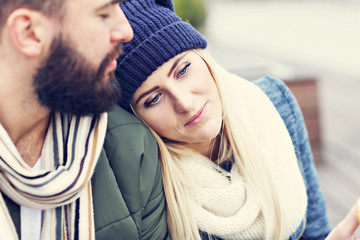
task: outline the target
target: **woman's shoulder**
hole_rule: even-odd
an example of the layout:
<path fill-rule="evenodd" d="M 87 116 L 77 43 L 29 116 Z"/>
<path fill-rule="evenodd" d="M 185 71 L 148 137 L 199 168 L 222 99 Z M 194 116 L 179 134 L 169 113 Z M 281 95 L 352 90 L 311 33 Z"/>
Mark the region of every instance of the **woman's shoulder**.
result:
<path fill-rule="evenodd" d="M 262 78 L 253 82 L 256 85 L 266 94 L 273 103 L 277 109 L 280 105 L 284 105 L 288 104 L 292 107 L 296 107 L 297 109 L 298 104 L 294 96 L 284 82 L 280 79 L 268 76 L 266 76 Z"/>
<path fill-rule="evenodd" d="M 299 105 L 296 99 L 290 90 L 283 81 L 272 77 L 266 76 L 254 82 L 269 98 L 275 107 L 282 119 L 289 133 L 293 143 L 296 153 L 298 159 L 302 159 L 301 156 L 301 149 L 304 149 L 304 145 L 308 146 L 308 138 L 307 131 L 305 125 L 303 116 Z M 310 154 L 310 149 L 306 148 L 306 152 Z"/>
<path fill-rule="evenodd" d="M 273 77 L 267 76 L 253 82 L 256 85 L 266 94 L 277 110 L 284 121 L 286 126 L 289 128 L 289 124 L 296 124 L 299 120 L 302 121 L 303 119 L 302 113 L 300 109 L 299 105 L 296 99 L 290 90 L 283 81 Z"/>
<path fill-rule="evenodd" d="M 312 155 L 307 132 L 301 110 L 294 96 L 284 82 L 275 78 L 267 76 L 254 82 L 269 98 L 272 102 L 282 118 L 287 128 L 292 140 L 299 165 L 307 189 L 308 197 L 308 203 L 306 223 L 305 231 L 302 236 L 307 239 L 324 239 L 325 237 L 330 231 L 327 218 L 324 199 L 319 186 Z M 322 226 L 321 229 L 317 226 Z"/>

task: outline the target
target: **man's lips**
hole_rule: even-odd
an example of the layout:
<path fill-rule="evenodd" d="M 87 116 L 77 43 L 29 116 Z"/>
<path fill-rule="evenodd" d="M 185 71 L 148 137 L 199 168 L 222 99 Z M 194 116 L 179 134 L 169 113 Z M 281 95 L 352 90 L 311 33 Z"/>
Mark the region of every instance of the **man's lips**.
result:
<path fill-rule="evenodd" d="M 192 126 L 197 124 L 201 122 L 204 118 L 206 111 L 206 107 L 207 103 L 205 103 L 198 112 L 191 117 L 186 123 L 184 126 L 186 127 L 187 126 Z"/>
<path fill-rule="evenodd" d="M 107 67 L 109 69 L 112 71 L 116 69 L 117 65 L 117 60 L 116 60 L 123 52 L 122 45 L 123 44 L 119 43 L 114 48 L 108 55 L 108 59 L 110 59 L 110 61 Z"/>
<path fill-rule="evenodd" d="M 108 69 L 112 70 L 111 71 L 115 70 L 117 66 L 117 62 L 115 58 L 111 61 L 110 62 L 108 66 Z"/>

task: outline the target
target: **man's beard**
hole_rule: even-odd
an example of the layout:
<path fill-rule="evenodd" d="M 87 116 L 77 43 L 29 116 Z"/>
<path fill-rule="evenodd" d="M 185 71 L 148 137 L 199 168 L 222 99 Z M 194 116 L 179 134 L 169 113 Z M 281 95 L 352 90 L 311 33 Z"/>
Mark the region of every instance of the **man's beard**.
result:
<path fill-rule="evenodd" d="M 110 110 L 113 105 L 117 102 L 120 96 L 120 87 L 115 77 L 113 72 L 106 74 L 105 72 L 110 62 L 121 54 L 122 50 L 122 45 L 118 44 L 111 53 L 108 54 L 97 69 L 82 55 L 78 52 L 66 41 L 60 36 L 55 39 L 52 44 L 50 54 L 43 64 L 38 70 L 34 77 L 34 87 L 39 99 L 40 103 L 54 111 L 74 114 L 79 116 L 93 114 L 98 114 Z"/>

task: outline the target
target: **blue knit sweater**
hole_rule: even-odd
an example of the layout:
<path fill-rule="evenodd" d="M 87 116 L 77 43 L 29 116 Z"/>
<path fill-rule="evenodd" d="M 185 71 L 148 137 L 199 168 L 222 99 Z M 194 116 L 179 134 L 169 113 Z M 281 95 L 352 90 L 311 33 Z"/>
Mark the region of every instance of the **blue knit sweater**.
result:
<path fill-rule="evenodd" d="M 328 220 L 325 207 L 325 201 L 322 193 L 320 189 L 318 179 L 308 138 L 308 136 L 301 110 L 295 98 L 285 84 L 280 80 L 270 77 L 265 77 L 254 82 L 267 95 L 274 105 L 282 118 L 288 130 L 292 140 L 300 169 L 303 177 L 307 192 L 308 202 L 306 213 L 306 222 L 303 221 L 294 233 L 290 236 L 290 240 L 300 239 L 307 240 L 316 240 L 325 239 L 331 230 L 328 224 Z M 220 166 L 228 171 L 231 169 L 231 162 L 225 162 Z M 208 240 L 209 238 L 206 233 L 201 232 L 202 240 Z M 210 239 L 219 240 L 221 239 L 214 236 Z M 303 232 L 303 224 L 305 224 L 305 228 Z"/>

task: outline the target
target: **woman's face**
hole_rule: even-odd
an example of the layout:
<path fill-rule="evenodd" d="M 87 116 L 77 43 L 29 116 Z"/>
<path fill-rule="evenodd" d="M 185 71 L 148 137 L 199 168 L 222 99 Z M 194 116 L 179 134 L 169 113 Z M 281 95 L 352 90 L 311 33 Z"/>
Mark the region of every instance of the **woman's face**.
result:
<path fill-rule="evenodd" d="M 203 59 L 194 52 L 190 50 L 177 55 L 165 63 L 150 75 L 147 79 L 136 91 L 131 101 L 131 105 L 140 117 L 161 136 L 175 141 L 193 144 L 208 142 L 216 137 L 220 131 L 222 123 L 222 108 L 218 90 L 206 64 Z"/>

